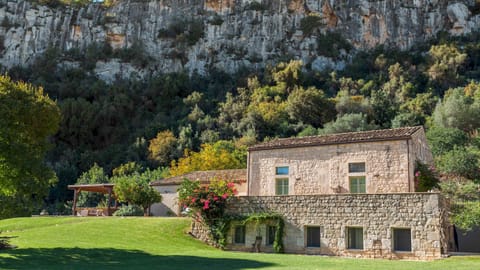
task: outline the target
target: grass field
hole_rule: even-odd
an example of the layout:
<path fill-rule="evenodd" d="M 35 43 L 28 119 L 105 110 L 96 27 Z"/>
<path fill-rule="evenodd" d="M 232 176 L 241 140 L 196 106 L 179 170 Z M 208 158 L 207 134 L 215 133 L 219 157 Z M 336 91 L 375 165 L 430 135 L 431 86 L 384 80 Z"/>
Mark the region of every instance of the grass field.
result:
<path fill-rule="evenodd" d="M 430 262 L 393 261 L 360 259 L 348 259 L 333 257 L 275 254 L 265 254 L 230 252 L 214 249 L 192 238 L 186 232 L 190 224 L 188 219 L 175 218 L 98 218 L 53 217 L 37 217 L 0 220 L 1 236 L 9 236 L 11 243 L 19 248 L 8 250 L 0 250 L 0 269 L 85 269 L 89 270 L 102 269 L 173 269 L 206 270 L 227 269 L 231 270 L 244 269 L 336 269 L 447 269 L 464 270 L 480 269 L 480 257 L 456 257 Z"/>

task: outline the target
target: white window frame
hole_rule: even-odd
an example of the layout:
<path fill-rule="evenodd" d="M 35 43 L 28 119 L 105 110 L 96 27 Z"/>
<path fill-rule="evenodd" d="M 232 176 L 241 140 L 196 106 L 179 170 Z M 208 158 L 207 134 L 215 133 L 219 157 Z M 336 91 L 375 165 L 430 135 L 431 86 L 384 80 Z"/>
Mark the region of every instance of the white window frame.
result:
<path fill-rule="evenodd" d="M 348 183 L 349 192 L 355 194 L 361 194 L 368 193 L 367 184 L 367 178 L 366 174 L 367 168 L 367 163 L 364 161 L 350 161 L 347 163 Z M 365 178 L 364 179 L 365 185 L 365 192 L 352 192 L 352 180 L 360 178 L 361 177 Z M 364 171 L 362 172 L 350 172 L 350 164 L 356 164 L 358 163 L 363 163 L 364 165 Z"/>
<path fill-rule="evenodd" d="M 275 168 L 274 175 L 275 173 L 274 182 L 274 194 L 277 196 L 285 196 L 290 195 L 290 166 L 286 165 L 278 165 L 280 166 L 275 166 Z M 282 185 L 282 190 L 281 194 L 277 193 L 277 188 L 279 180 L 280 181 L 285 181 L 287 182 L 286 187 L 286 193 L 283 192 L 285 192 L 284 187 L 285 189 L 285 184 Z M 287 168 L 288 172 L 287 174 L 277 174 L 277 169 L 279 168 Z"/>

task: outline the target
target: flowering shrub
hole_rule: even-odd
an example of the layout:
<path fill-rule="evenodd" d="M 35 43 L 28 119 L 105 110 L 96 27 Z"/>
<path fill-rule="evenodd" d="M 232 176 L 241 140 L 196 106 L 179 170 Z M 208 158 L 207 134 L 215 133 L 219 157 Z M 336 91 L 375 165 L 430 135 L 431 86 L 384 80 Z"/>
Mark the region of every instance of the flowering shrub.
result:
<path fill-rule="evenodd" d="M 179 201 L 183 207 L 191 209 L 194 214 L 201 216 L 204 222 L 211 224 L 214 220 L 222 217 L 225 209 L 227 200 L 231 197 L 237 194 L 234 183 L 223 180 L 212 180 L 209 185 L 201 185 L 199 181 L 192 181 L 185 179 L 179 190 Z"/>
<path fill-rule="evenodd" d="M 437 174 L 434 167 L 432 166 L 428 166 L 418 161 L 416 163 L 416 167 L 414 176 L 415 186 L 415 191 L 418 192 L 425 192 L 433 189 L 434 188 L 439 188 L 439 181 L 437 177 Z"/>
<path fill-rule="evenodd" d="M 211 235 L 220 248 L 225 246 L 225 235 L 228 228 L 229 218 L 224 216 L 227 200 L 237 194 L 234 183 L 223 180 L 212 180 L 209 185 L 201 185 L 199 181 L 191 181 L 185 178 L 181 186 L 178 190 L 179 194 L 179 202 L 183 207 L 185 209 L 189 209 L 189 211 L 184 211 L 190 213 L 197 221 L 205 223 L 209 227 Z"/>

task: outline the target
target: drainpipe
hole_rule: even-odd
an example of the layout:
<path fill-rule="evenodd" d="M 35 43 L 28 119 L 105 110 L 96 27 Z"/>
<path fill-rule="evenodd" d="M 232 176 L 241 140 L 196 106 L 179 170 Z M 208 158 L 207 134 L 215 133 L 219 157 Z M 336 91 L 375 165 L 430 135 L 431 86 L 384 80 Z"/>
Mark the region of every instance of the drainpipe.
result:
<path fill-rule="evenodd" d="M 247 155 L 247 196 L 250 196 L 250 192 L 251 176 L 251 172 L 250 174 L 251 167 L 250 154 L 250 150 L 248 150 Z"/>
<path fill-rule="evenodd" d="M 411 183 L 410 166 L 410 145 L 411 139 L 408 139 L 407 142 L 407 162 L 408 166 L 407 170 L 408 176 L 408 191 L 409 193 L 412 192 L 411 189 Z"/>

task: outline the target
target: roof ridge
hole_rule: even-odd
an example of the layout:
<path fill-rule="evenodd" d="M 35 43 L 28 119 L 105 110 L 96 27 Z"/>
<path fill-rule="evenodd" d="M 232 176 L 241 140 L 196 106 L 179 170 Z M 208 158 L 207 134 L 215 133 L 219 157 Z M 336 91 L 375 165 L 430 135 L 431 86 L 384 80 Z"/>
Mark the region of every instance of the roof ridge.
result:
<path fill-rule="evenodd" d="M 420 129 L 423 129 L 423 126 L 414 126 L 412 127 L 406 127 L 361 131 L 347 132 L 328 134 L 300 137 L 279 138 L 269 141 L 260 143 L 250 147 L 249 150 L 256 150 L 280 148 L 287 148 L 307 146 L 322 145 L 347 143 L 360 142 L 375 141 L 393 139 L 402 139 L 411 136 Z M 344 137 L 348 136 L 348 138 Z"/>

